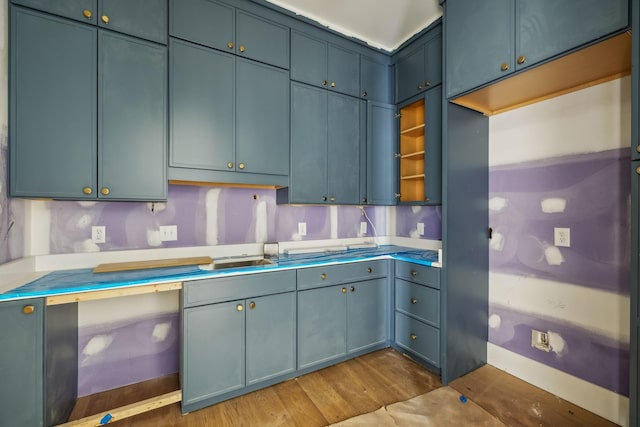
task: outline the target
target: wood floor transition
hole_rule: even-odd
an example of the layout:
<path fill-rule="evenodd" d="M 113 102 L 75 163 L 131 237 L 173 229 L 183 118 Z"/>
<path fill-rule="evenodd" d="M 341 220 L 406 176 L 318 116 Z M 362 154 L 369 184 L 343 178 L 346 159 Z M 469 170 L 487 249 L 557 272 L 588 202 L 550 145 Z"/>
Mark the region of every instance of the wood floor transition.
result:
<path fill-rule="evenodd" d="M 442 385 L 438 377 L 401 354 L 391 349 L 384 349 L 197 411 L 183 416 L 178 403 L 108 424 L 117 427 L 175 426 L 184 427 L 200 427 L 204 426 L 229 427 L 295 426 L 306 427 L 320 427 L 376 410 L 382 406 L 405 400 L 433 390 Z M 450 386 L 476 403 L 509 426 L 541 426 L 584 427 L 616 426 L 606 420 L 491 366 L 485 366 L 452 382 Z M 179 385 L 177 374 L 93 395 L 79 399 L 69 420 L 75 420 L 178 389 Z"/>

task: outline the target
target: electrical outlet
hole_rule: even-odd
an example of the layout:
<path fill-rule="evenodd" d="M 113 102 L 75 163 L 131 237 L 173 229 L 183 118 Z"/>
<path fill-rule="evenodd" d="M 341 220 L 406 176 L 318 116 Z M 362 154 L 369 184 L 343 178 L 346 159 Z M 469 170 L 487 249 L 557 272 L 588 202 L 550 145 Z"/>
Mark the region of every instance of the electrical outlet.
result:
<path fill-rule="evenodd" d="M 175 241 L 178 239 L 177 230 L 177 225 L 169 225 L 165 226 L 161 226 L 159 227 L 160 235 L 160 240 L 163 241 Z"/>
<path fill-rule="evenodd" d="M 549 352 L 551 349 L 549 341 L 548 333 L 535 330 L 531 330 L 531 346 L 540 350 L 547 352 Z"/>
<path fill-rule="evenodd" d="M 570 247 L 570 228 L 560 228 L 556 227 L 554 230 L 554 245 L 558 247 Z"/>
<path fill-rule="evenodd" d="M 363 234 L 367 234 L 367 222 L 363 222 L 365 221 L 361 222 L 360 223 L 360 234 L 365 235 Z"/>
<path fill-rule="evenodd" d="M 298 223 L 298 234 L 301 236 L 306 236 L 307 233 L 306 224 L 305 222 L 302 222 Z"/>
<path fill-rule="evenodd" d="M 423 236 L 424 234 L 424 223 L 417 223 L 417 231 L 420 236 Z"/>
<path fill-rule="evenodd" d="M 92 241 L 95 243 L 105 243 L 106 241 L 106 227 L 104 226 L 92 226 Z"/>

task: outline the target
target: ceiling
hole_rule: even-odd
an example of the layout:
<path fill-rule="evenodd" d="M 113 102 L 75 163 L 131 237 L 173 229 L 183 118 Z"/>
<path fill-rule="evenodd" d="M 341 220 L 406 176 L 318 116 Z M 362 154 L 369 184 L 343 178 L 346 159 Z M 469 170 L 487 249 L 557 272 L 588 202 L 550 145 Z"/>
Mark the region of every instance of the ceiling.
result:
<path fill-rule="evenodd" d="M 442 15 L 442 10 L 438 0 L 289 0 L 266 0 L 271 3 L 312 20 L 335 31 L 361 40 L 373 47 L 391 51 L 395 49 L 412 36 L 422 30 Z"/>

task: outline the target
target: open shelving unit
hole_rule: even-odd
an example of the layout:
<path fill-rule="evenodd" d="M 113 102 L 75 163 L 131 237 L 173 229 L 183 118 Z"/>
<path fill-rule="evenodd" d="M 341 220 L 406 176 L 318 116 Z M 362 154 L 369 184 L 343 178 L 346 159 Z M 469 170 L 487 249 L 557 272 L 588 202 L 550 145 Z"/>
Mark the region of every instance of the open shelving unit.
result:
<path fill-rule="evenodd" d="M 400 202 L 424 202 L 425 197 L 425 101 L 423 98 L 400 109 Z"/>

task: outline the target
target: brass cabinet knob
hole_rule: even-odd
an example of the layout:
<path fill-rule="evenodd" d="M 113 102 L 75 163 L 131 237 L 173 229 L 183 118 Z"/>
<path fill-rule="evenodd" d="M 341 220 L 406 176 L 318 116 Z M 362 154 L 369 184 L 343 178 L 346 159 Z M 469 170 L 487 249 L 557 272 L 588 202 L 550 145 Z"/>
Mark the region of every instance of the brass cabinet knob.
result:
<path fill-rule="evenodd" d="M 243 169 L 245 168 L 245 164 L 243 163 L 241 163 L 238 165 L 239 169 Z"/>
<path fill-rule="evenodd" d="M 227 43 L 227 47 L 230 49 L 232 49 L 234 46 L 233 41 L 232 43 L 231 41 Z"/>
<path fill-rule="evenodd" d="M 106 15 L 102 15 L 101 19 L 103 23 L 108 24 L 110 20 L 108 16 Z"/>
<path fill-rule="evenodd" d="M 368 269 L 367 267 L 367 272 L 370 273 L 372 272 L 372 268 L 370 266 Z"/>
<path fill-rule="evenodd" d="M 411 304 L 415 305 L 418 301 L 416 298 L 411 298 L 410 300 Z"/>
<path fill-rule="evenodd" d="M 368 94 L 367 91 L 363 91 L 362 94 L 363 97 L 367 97 Z"/>
<path fill-rule="evenodd" d="M 251 301 L 249 305 L 250 309 L 254 309 L 256 305 L 255 302 Z"/>
<path fill-rule="evenodd" d="M 351 286 L 350 289 L 351 292 L 355 292 L 355 287 L 353 286 Z"/>
<path fill-rule="evenodd" d="M 327 196 L 323 196 L 322 199 L 322 200 L 326 202 L 327 200 Z"/>
<path fill-rule="evenodd" d="M 503 63 L 500 68 L 502 72 L 509 70 L 509 64 L 507 63 Z"/>
<path fill-rule="evenodd" d="M 320 277 L 321 277 L 322 280 L 326 280 L 327 276 L 325 273 L 322 273 Z"/>
<path fill-rule="evenodd" d="M 110 192 L 109 188 L 105 187 L 104 186 L 101 190 L 101 194 L 106 196 L 110 194 Z"/>
<path fill-rule="evenodd" d="M 343 294 L 347 292 L 347 290 L 344 286 L 341 290 L 341 291 Z"/>
<path fill-rule="evenodd" d="M 422 84 L 418 84 L 417 87 L 418 90 L 422 90 L 423 88 Z"/>
<path fill-rule="evenodd" d="M 233 162 L 228 162 L 227 165 L 228 168 L 233 168 L 234 165 Z"/>
<path fill-rule="evenodd" d="M 326 86 L 328 82 L 326 81 L 328 80 L 323 80 L 322 83 L 323 86 Z"/>
<path fill-rule="evenodd" d="M 636 148 L 636 151 L 640 153 L 640 146 L 639 144 Z"/>
<path fill-rule="evenodd" d="M 330 200 L 332 202 L 334 202 L 336 200 L 335 197 L 330 197 L 329 201 Z"/>
<path fill-rule="evenodd" d="M 424 85 L 425 87 L 429 87 L 431 84 L 431 82 L 427 80 L 428 81 L 425 81 Z"/>
<path fill-rule="evenodd" d="M 522 64 L 526 62 L 526 57 L 524 56 L 519 56 L 517 59 L 517 63 L 520 64 Z"/>
<path fill-rule="evenodd" d="M 22 310 L 23 314 L 27 315 L 32 314 L 35 310 L 35 306 L 31 305 L 27 305 L 22 308 Z"/>
<path fill-rule="evenodd" d="M 336 83 L 335 82 L 331 82 L 330 86 L 332 87 L 332 88 L 336 86 Z"/>
<path fill-rule="evenodd" d="M 418 274 L 417 271 L 411 271 L 411 276 L 415 277 Z"/>
<path fill-rule="evenodd" d="M 244 308 L 242 304 L 237 304 L 236 309 L 239 312 L 243 311 L 243 307 Z"/>
<path fill-rule="evenodd" d="M 241 45 L 239 48 L 240 53 L 241 52 L 245 52 L 246 49 L 245 46 Z"/>
<path fill-rule="evenodd" d="M 83 16 L 87 19 L 91 19 L 92 17 L 92 12 L 90 10 L 86 9 L 85 8 L 82 12 Z"/>
<path fill-rule="evenodd" d="M 417 339 L 417 335 L 412 333 L 411 335 L 410 333 L 410 338 L 413 342 L 414 341 Z"/>
<path fill-rule="evenodd" d="M 429 200 L 430 202 L 430 198 L 429 197 L 425 197 L 424 200 L 428 202 Z"/>
<path fill-rule="evenodd" d="M 639 165 L 636 169 L 636 173 L 640 175 L 640 167 Z"/>
<path fill-rule="evenodd" d="M 82 191 L 85 195 L 89 195 L 92 194 L 92 188 L 90 187 L 84 187 Z"/>

